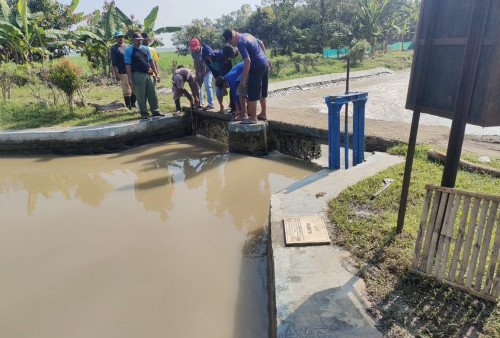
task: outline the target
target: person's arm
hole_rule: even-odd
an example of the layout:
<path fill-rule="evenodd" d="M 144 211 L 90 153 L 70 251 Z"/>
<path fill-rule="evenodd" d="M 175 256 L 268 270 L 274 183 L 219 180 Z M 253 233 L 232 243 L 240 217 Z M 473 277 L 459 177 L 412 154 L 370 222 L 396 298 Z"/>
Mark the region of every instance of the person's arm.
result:
<path fill-rule="evenodd" d="M 116 80 L 119 81 L 120 79 L 120 75 L 117 67 L 113 65 L 113 67 L 112 67 Z"/>
<path fill-rule="evenodd" d="M 266 53 L 266 59 L 267 57 L 266 51 L 264 43 L 260 40 L 258 40 L 258 43 L 260 47 L 264 53 L 265 55 Z M 268 57 L 268 62 L 270 68 L 272 65 L 272 63 L 270 59 Z"/>
<path fill-rule="evenodd" d="M 131 65 L 127 64 L 126 65 L 126 70 L 128 81 L 128 85 L 129 83 L 130 88 L 133 88 L 132 76 Z"/>
<path fill-rule="evenodd" d="M 156 81 L 159 82 L 160 82 L 160 78 L 156 64 L 154 61 L 150 61 L 149 63 L 151 67 L 156 75 Z"/>
<path fill-rule="evenodd" d="M 246 82 L 248 75 L 250 67 L 251 61 L 249 56 L 248 56 L 242 61 L 244 62 L 243 69 L 239 86 L 240 88 L 244 88 L 246 84 Z"/>

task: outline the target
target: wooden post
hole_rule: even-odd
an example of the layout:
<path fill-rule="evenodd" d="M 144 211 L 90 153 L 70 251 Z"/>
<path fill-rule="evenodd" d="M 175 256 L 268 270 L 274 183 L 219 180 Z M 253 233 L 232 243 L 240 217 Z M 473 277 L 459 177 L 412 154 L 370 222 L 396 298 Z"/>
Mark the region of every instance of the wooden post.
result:
<path fill-rule="evenodd" d="M 415 151 L 416 141 L 417 136 L 420 113 L 419 111 L 414 111 L 413 114 L 411 127 L 408 147 L 402 189 L 400 200 L 399 212 L 398 213 L 397 230 L 396 228 L 397 233 L 401 233 L 403 229 L 408 195 L 412 168 Z"/>

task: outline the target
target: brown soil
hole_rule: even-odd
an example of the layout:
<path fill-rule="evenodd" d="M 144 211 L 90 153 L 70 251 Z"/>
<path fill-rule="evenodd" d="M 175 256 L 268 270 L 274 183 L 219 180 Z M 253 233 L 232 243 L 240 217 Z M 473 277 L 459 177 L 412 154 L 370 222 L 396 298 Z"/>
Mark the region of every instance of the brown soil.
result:
<path fill-rule="evenodd" d="M 351 81 L 350 91 L 365 91 L 369 93 L 366 110 L 365 134 L 386 139 L 408 142 L 412 112 L 404 109 L 409 77 L 409 69 L 391 74 Z M 300 125 L 328 130 L 328 123 L 327 108 L 324 97 L 330 95 L 342 93 L 345 89 L 345 84 L 341 83 L 299 91 L 291 91 L 277 95 L 271 95 L 267 101 L 269 119 Z M 417 143 L 424 144 L 430 144 L 439 149 L 447 149 L 450 127 L 438 125 L 428 125 L 432 123 L 442 123 L 443 119 L 438 121 L 436 117 L 422 114 L 417 135 Z M 500 136 L 472 135 L 465 135 L 462 150 L 495 159 L 500 160 Z M 343 120 L 340 125 L 343 131 Z M 348 115 L 352 115 L 352 107 Z M 352 130 L 351 124 L 348 130 Z"/>

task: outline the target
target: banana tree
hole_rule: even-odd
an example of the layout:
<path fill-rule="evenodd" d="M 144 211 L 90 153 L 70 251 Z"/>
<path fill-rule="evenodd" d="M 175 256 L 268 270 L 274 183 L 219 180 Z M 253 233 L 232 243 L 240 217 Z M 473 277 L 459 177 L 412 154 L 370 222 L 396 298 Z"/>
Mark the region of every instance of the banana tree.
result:
<path fill-rule="evenodd" d="M 138 30 L 147 33 L 150 38 L 152 38 L 159 34 L 170 33 L 176 32 L 181 30 L 181 27 L 175 26 L 167 26 L 155 29 L 155 26 L 159 10 L 159 6 L 155 6 L 145 18 L 142 24 L 135 22 L 127 25 L 127 34 L 129 35 Z M 163 45 L 160 39 L 155 39 L 155 41 L 150 45 L 154 47 L 159 45 Z"/>

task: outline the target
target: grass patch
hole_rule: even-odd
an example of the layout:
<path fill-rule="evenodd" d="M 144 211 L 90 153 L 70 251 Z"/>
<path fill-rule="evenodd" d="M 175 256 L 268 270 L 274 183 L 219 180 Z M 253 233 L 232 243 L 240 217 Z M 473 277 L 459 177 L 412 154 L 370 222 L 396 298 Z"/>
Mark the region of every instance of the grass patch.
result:
<path fill-rule="evenodd" d="M 11 88 L 11 98 L 5 102 L 0 104 L 0 129 L 17 129 L 56 126 L 78 126 L 98 124 L 121 121 L 138 118 L 139 114 L 137 110 L 129 111 L 125 109 L 107 113 L 98 113 L 92 105 L 76 107 L 74 114 L 69 113 L 64 95 L 58 92 L 54 100 L 54 94 L 50 89 L 42 85 L 34 86 L 34 90 L 26 86 Z M 82 77 L 86 80 L 81 92 L 86 104 L 109 104 L 115 101 L 123 102 L 121 90 L 119 84 L 112 79 L 101 76 L 98 71 L 92 69 L 86 59 L 74 54 L 69 58 L 82 68 Z M 341 60 L 325 58 L 320 54 L 308 54 L 308 67 L 302 67 L 299 73 L 290 57 L 279 57 L 281 70 L 276 74 L 270 73 L 270 81 L 277 81 L 294 78 L 333 73 L 346 73 L 346 60 Z M 366 59 L 362 64 L 352 68 L 353 71 L 379 67 L 387 67 L 393 69 L 407 68 L 411 66 L 413 51 L 396 51 L 383 54 L 377 54 L 375 58 Z M 158 88 L 164 87 L 171 88 L 170 80 L 175 67 L 181 64 L 192 69 L 193 61 L 190 55 L 180 55 L 175 52 L 160 51 L 158 64 L 162 82 L 158 84 Z M 167 113 L 175 110 L 172 94 L 163 95 L 159 94 L 158 98 L 161 111 Z M 51 104 L 45 109 L 35 97 L 35 94 Z M 181 98 L 181 104 L 186 106 L 190 105 L 186 98 Z M 82 99 L 77 97 L 76 102 Z M 235 62 L 241 61 L 240 57 Z"/>
<path fill-rule="evenodd" d="M 373 302 L 372 314 L 379 319 L 379 327 L 385 335 L 392 337 L 404 337 L 411 334 L 420 337 L 434 337 L 465 336 L 469 330 L 474 330 L 485 336 L 500 336 L 500 312 L 495 304 L 474 297 L 436 281 L 428 280 L 412 274 L 411 269 L 411 262 L 415 240 L 425 197 L 425 183 L 440 184 L 443 168 L 441 164 L 427 160 L 426 152 L 429 146 L 417 146 L 410 188 L 404 230 L 400 236 L 395 233 L 401 188 L 404 170 L 404 164 L 397 165 L 375 175 L 347 189 L 329 203 L 329 216 L 335 227 L 331 234 L 335 244 L 340 245 L 352 253 L 366 283 L 368 292 Z M 500 194 L 499 179 L 487 175 L 458 171 L 456 188 L 491 194 Z M 370 200 L 370 195 L 380 189 L 383 178 L 394 178 L 393 184 L 374 199 Z M 406 145 L 389 150 L 392 154 L 406 154 Z"/>

